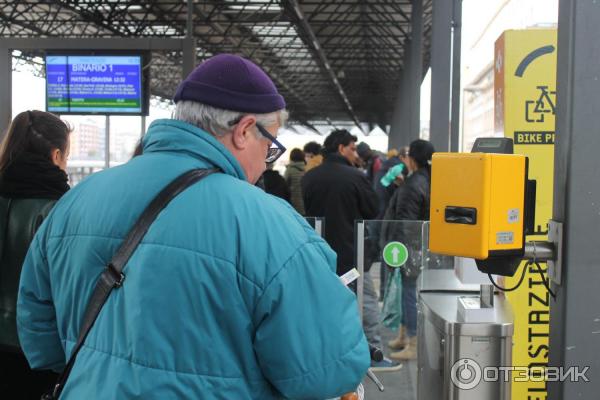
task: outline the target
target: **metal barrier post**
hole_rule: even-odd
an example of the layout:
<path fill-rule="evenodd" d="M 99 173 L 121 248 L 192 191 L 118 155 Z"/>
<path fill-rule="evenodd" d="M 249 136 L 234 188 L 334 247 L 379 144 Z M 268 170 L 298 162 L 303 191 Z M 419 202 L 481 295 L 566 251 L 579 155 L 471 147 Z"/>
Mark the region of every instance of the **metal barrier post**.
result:
<path fill-rule="evenodd" d="M 359 313 L 362 322 L 363 314 L 363 298 L 364 276 L 364 254 L 365 232 L 365 225 L 364 221 L 357 221 L 356 226 L 356 231 L 357 261 L 357 267 L 359 274 L 357 282 L 357 292 L 356 292 L 358 301 Z"/>

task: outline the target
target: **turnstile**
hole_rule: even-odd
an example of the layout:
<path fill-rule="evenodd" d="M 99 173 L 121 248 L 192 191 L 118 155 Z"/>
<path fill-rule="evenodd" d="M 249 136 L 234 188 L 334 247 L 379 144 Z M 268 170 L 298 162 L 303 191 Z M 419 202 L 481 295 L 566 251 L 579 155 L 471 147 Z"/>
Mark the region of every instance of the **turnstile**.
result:
<path fill-rule="evenodd" d="M 511 366 L 512 354 L 513 316 L 511 307 L 502 295 L 494 295 L 494 307 L 485 314 L 476 322 L 467 322 L 459 312 L 459 297 L 475 299 L 473 292 L 423 292 L 419 294 L 418 341 L 418 400 L 510 400 L 511 375 L 504 369 L 498 367 Z"/>

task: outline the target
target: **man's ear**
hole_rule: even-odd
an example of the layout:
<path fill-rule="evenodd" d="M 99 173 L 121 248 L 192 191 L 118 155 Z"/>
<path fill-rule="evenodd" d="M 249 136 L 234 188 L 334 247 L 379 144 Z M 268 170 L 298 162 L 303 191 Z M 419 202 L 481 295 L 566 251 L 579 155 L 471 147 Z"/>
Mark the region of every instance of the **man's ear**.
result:
<path fill-rule="evenodd" d="M 62 160 L 62 155 L 61 151 L 57 148 L 51 150 L 51 159 L 53 163 L 53 164 L 58 166 L 61 164 Z"/>
<path fill-rule="evenodd" d="M 345 147 L 344 145 L 340 143 L 338 146 L 338 153 L 342 153 L 343 154 L 344 147 Z"/>
<path fill-rule="evenodd" d="M 241 150 L 246 149 L 250 135 L 255 135 L 253 131 L 252 131 L 256 123 L 256 118 L 251 115 L 247 115 L 242 118 L 238 124 L 236 124 L 232 132 L 232 145 L 237 149 Z"/>

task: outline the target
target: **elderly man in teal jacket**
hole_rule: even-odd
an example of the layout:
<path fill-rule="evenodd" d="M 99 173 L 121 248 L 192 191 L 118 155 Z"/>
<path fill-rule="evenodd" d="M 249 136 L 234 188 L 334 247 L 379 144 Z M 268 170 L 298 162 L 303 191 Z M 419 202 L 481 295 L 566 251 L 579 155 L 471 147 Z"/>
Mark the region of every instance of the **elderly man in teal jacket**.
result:
<path fill-rule="evenodd" d="M 269 196 L 253 185 L 265 169 L 265 163 L 279 156 L 284 149 L 275 138 L 286 118 L 285 103 L 268 76 L 251 61 L 232 55 L 218 55 L 202 63 L 180 85 L 175 95 L 176 109 L 172 120 L 155 120 L 143 139 L 143 154 L 122 165 L 91 176 L 63 197 L 38 231 L 23 265 L 17 309 L 19 339 L 31 367 L 61 370 L 74 347 L 88 299 L 98 278 L 141 212 L 162 188 L 186 170 L 219 167 L 220 173 L 213 174 L 182 192 L 162 211 L 123 270 L 127 280 L 110 295 L 78 356 L 60 399 L 326 399 L 355 389 L 369 366 L 369 351 L 360 325 L 355 297 L 335 276 L 335 253 L 285 201 Z"/>

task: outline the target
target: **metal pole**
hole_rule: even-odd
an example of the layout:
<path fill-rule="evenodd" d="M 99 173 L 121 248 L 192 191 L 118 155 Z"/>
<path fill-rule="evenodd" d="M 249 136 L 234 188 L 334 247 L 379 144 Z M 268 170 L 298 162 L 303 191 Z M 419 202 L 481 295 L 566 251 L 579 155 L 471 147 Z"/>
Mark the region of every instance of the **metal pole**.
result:
<path fill-rule="evenodd" d="M 146 131 L 146 116 L 144 115 L 142 116 L 141 117 L 141 132 L 140 137 L 143 137 Z"/>
<path fill-rule="evenodd" d="M 12 52 L 10 48 L 0 47 L 0 104 L 3 104 L 0 108 L 0 140 L 2 140 L 12 119 Z"/>
<path fill-rule="evenodd" d="M 524 255 L 524 259 L 530 260 L 534 260 L 540 262 L 546 262 L 554 259 L 555 255 L 555 248 L 553 244 L 548 242 L 542 241 L 532 241 L 525 244 Z"/>
<path fill-rule="evenodd" d="M 563 222 L 562 271 L 561 285 L 555 287 L 556 299 L 550 306 L 550 326 L 549 365 L 568 367 L 578 366 L 580 372 L 587 366 L 586 383 L 580 376 L 578 383 L 566 378 L 563 382 L 548 382 L 548 396 L 550 400 L 599 398 L 600 382 L 600 293 L 597 286 L 600 281 L 600 247 L 597 242 L 600 229 L 599 199 L 600 195 L 597 173 L 600 169 L 600 159 L 597 154 L 598 130 L 600 123 L 600 72 L 596 62 L 600 57 L 600 43 L 597 39 L 600 34 L 600 7 L 593 1 L 559 0 L 557 63 L 557 103 L 554 178 L 553 221 Z"/>
<path fill-rule="evenodd" d="M 357 282 L 357 297 L 358 301 L 359 313 L 361 321 L 363 317 L 363 299 L 364 277 L 364 256 L 365 234 L 365 225 L 364 221 L 358 221 L 356 224 L 356 231 L 357 235 L 356 239 L 357 255 L 357 265 L 359 276 Z"/>
<path fill-rule="evenodd" d="M 106 169 L 110 168 L 110 116 L 106 114 L 105 119 L 105 167 Z"/>
<path fill-rule="evenodd" d="M 460 143 L 460 118 L 459 118 L 461 98 L 460 86 L 461 64 L 461 37 L 462 15 L 462 0 L 453 0 L 452 43 L 452 73 L 451 108 L 450 147 L 451 152 L 458 152 Z"/>
<path fill-rule="evenodd" d="M 68 38 L 55 37 L 51 38 L 0 38 L 0 48 L 28 50 L 43 50 L 58 49 L 62 50 L 66 48 L 74 50 L 88 49 L 105 50 L 172 50 L 177 51 L 182 49 L 182 45 L 183 39 L 161 38 Z"/>

